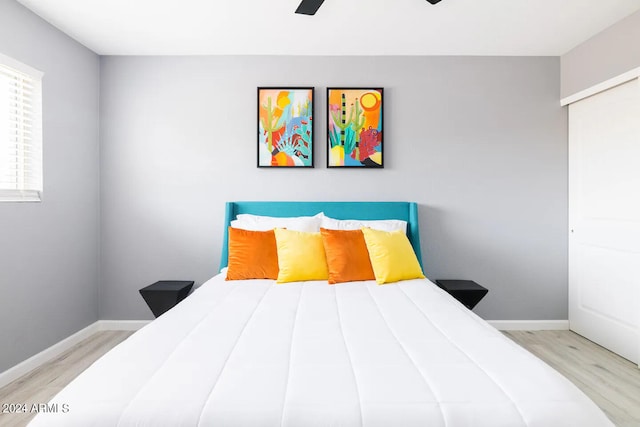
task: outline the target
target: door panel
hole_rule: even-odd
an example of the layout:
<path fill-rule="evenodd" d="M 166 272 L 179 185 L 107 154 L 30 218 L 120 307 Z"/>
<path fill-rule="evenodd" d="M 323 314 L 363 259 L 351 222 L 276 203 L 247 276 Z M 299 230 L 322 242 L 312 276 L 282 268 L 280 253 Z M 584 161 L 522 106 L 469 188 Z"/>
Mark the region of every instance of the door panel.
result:
<path fill-rule="evenodd" d="M 635 80 L 570 105 L 569 110 L 569 321 L 572 330 L 637 363 L 640 358 L 640 338 L 637 331 L 640 320 L 640 83 Z"/>
<path fill-rule="evenodd" d="M 626 299 L 637 295 L 634 277 L 629 272 L 629 267 L 633 262 L 633 255 L 627 252 L 587 245 L 580 245 L 578 249 L 579 253 L 577 258 L 581 263 L 578 267 L 578 277 L 582 287 L 579 304 L 581 308 L 596 315 L 609 317 L 627 327 L 634 328 L 636 324 L 636 317 L 635 304 L 628 304 Z M 591 260 L 606 260 L 608 263 L 604 269 L 602 262 L 584 262 Z"/>

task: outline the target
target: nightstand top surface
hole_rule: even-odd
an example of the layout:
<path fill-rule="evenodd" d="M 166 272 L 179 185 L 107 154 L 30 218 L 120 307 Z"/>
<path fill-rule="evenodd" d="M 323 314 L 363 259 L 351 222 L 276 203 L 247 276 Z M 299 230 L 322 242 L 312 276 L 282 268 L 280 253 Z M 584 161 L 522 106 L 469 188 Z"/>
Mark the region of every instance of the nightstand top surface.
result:
<path fill-rule="evenodd" d="M 437 279 L 435 283 L 451 291 L 464 290 L 485 290 L 487 289 L 473 281 L 469 280 L 445 280 Z"/>
<path fill-rule="evenodd" d="M 178 281 L 162 280 L 164 281 L 159 281 L 139 290 L 142 291 L 176 291 L 192 286 L 194 283 L 194 281 Z"/>

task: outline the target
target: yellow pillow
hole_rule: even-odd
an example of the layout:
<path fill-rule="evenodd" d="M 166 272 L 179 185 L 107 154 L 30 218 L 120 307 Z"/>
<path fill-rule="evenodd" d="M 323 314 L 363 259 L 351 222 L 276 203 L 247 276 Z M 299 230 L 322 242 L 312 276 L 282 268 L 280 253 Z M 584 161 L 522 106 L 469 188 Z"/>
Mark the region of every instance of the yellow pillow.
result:
<path fill-rule="evenodd" d="M 312 233 L 289 230 L 276 227 L 275 232 L 277 251 L 279 270 L 276 282 L 283 283 L 297 281 L 324 280 L 328 280 L 328 269 L 324 247 L 322 238 L 320 233 Z"/>
<path fill-rule="evenodd" d="M 405 233 L 401 230 L 391 232 L 375 230 L 368 228 L 362 229 L 372 265 L 377 284 L 381 284 L 425 277 L 423 273 L 412 246 Z"/>

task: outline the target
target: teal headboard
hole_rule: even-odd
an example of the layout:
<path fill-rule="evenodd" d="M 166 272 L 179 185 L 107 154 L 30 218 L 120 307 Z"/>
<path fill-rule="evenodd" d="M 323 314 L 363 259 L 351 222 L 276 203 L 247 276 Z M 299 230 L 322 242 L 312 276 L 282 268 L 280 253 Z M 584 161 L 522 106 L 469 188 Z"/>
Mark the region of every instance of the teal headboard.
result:
<path fill-rule="evenodd" d="M 253 201 L 249 202 L 226 202 L 225 223 L 220 266 L 220 270 L 228 265 L 228 228 L 231 222 L 239 214 L 249 214 L 279 217 L 312 216 L 323 211 L 326 216 L 338 219 L 355 219 L 366 220 L 397 219 L 407 221 L 407 235 L 413 247 L 419 261 L 422 266 L 418 217 L 418 204 L 410 202 L 272 202 Z"/>

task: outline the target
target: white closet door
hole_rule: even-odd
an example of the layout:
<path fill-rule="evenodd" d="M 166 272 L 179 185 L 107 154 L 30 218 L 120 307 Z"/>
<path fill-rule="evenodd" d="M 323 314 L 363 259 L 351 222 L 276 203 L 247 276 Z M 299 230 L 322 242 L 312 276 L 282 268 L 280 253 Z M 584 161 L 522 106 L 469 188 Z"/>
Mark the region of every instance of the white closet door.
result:
<path fill-rule="evenodd" d="M 640 361 L 640 185 L 640 83 L 637 79 L 570 105 L 569 110 L 569 313 L 570 329 L 636 363 Z"/>

